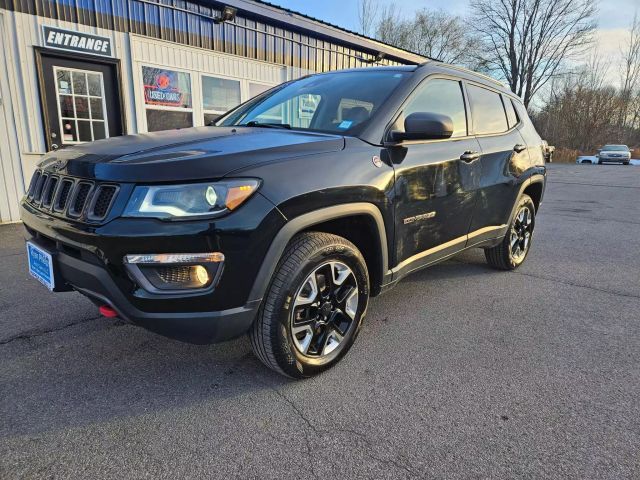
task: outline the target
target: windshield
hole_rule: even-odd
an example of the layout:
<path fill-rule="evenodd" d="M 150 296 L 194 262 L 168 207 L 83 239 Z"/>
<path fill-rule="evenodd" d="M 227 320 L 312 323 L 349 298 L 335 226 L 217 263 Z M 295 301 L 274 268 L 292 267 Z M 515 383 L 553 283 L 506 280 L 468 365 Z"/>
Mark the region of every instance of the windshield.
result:
<path fill-rule="evenodd" d="M 256 126 L 299 129 L 342 134 L 349 133 L 366 123 L 400 83 L 407 74 L 396 70 L 381 71 L 377 70 L 353 72 L 340 72 L 316 75 L 297 80 L 249 101 L 216 122 L 216 126 Z"/>
<path fill-rule="evenodd" d="M 624 145 L 606 145 L 601 149 L 604 151 L 620 151 L 624 152 L 629 151 L 628 147 Z"/>

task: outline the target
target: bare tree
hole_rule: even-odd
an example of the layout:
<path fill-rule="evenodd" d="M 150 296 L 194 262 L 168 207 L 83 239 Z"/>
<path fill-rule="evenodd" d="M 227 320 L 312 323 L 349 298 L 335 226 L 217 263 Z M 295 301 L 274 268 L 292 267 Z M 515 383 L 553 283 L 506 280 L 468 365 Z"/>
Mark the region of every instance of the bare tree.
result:
<path fill-rule="evenodd" d="M 432 11 L 424 9 L 417 12 L 411 30 L 410 43 L 410 49 L 420 54 L 449 63 L 469 66 L 478 55 L 478 40 L 469 34 L 466 22 L 461 18 L 441 10 Z"/>
<path fill-rule="evenodd" d="M 640 107 L 637 103 L 640 96 L 640 20 L 636 11 L 630 27 L 628 40 L 622 51 L 622 70 L 621 95 L 624 102 L 619 121 L 621 130 L 628 128 L 630 126 L 638 123 L 640 112 Z"/>
<path fill-rule="evenodd" d="M 394 3 L 382 7 L 376 27 L 376 38 L 399 47 L 406 49 L 427 57 L 437 59 L 447 63 L 458 64 L 474 68 L 479 57 L 478 46 L 478 40 L 469 33 L 465 20 L 460 17 L 441 10 L 433 10 L 423 9 L 416 12 L 413 18 L 404 18 Z"/>
<path fill-rule="evenodd" d="M 396 5 L 393 3 L 382 7 L 376 29 L 376 38 L 386 43 L 402 48 L 409 48 L 411 32 L 411 23 L 403 18 L 400 11 Z"/>
<path fill-rule="evenodd" d="M 596 11 L 595 0 L 470 0 L 474 19 L 470 24 L 475 29 L 486 45 L 485 57 L 488 68 L 504 77 L 513 92 L 520 95 L 527 107 L 536 93 L 554 77 L 565 72 L 566 61 L 584 53 L 592 39 L 592 33 L 595 28 L 594 17 Z"/>
<path fill-rule="evenodd" d="M 378 10 L 378 3 L 374 0 L 358 0 L 358 18 L 360 30 L 360 33 L 366 36 L 372 36 L 374 33 L 374 29 L 377 18 Z"/>

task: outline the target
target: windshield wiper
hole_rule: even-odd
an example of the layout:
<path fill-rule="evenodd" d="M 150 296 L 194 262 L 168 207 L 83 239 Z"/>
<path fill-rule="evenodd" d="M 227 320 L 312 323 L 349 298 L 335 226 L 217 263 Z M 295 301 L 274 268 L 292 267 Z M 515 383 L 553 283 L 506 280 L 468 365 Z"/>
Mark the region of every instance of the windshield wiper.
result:
<path fill-rule="evenodd" d="M 270 123 L 264 123 L 256 121 L 250 121 L 243 125 L 246 126 L 250 127 L 273 128 L 288 129 L 290 130 L 292 128 L 290 124 Z"/>

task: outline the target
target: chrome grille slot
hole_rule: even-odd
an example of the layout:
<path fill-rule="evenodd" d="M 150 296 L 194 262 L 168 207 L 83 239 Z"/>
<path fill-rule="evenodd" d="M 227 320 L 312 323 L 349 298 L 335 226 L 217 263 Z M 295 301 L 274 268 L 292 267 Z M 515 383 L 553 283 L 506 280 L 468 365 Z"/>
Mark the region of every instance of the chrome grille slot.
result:
<path fill-rule="evenodd" d="M 53 207 L 54 211 L 61 212 L 65 210 L 69 196 L 73 187 L 74 183 L 71 179 L 63 179 L 59 188 Z"/>
<path fill-rule="evenodd" d="M 33 200 L 38 204 L 41 200 L 42 194 L 44 187 L 44 185 L 48 177 L 48 174 L 43 173 L 39 178 L 35 188 Z"/>
<path fill-rule="evenodd" d="M 82 213 L 87 202 L 88 197 L 92 190 L 93 184 L 85 181 L 81 181 L 76 185 L 68 212 L 69 216 L 79 217 Z"/>
<path fill-rule="evenodd" d="M 92 206 L 89 211 L 89 218 L 95 220 L 100 220 L 105 218 L 109 211 L 117 191 L 117 187 L 112 185 L 102 185 L 97 188 L 93 196 Z"/>
<path fill-rule="evenodd" d="M 29 186 L 28 193 L 27 195 L 29 199 L 33 199 L 36 188 L 36 187 L 41 176 L 41 172 L 39 170 L 34 173 Z"/>
<path fill-rule="evenodd" d="M 59 179 L 58 177 L 50 176 L 43 190 L 42 199 L 42 206 L 48 208 L 51 206 L 56 189 Z"/>

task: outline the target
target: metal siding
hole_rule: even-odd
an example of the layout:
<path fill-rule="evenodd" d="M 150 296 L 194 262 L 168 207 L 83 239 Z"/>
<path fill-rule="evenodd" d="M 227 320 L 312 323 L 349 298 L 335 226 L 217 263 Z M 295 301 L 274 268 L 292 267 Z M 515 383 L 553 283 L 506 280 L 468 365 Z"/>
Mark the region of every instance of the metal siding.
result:
<path fill-rule="evenodd" d="M 270 61 L 288 66 L 305 68 L 306 58 L 316 57 L 316 72 L 352 66 L 358 62 L 359 57 L 370 58 L 377 45 L 372 41 L 371 50 L 367 51 L 319 35 L 286 29 L 280 26 L 268 27 L 260 21 L 239 14 L 234 23 L 215 24 L 213 18 L 220 14 L 219 10 L 193 2 L 182 0 L 27 0 L 12 2 L 5 0 L 7 8 L 69 22 L 133 33 L 176 42 L 192 46 L 201 47 L 254 59 Z M 405 62 L 394 60 L 386 60 L 380 63 L 387 65 L 398 65 Z M 318 66 L 318 48 L 322 49 L 323 62 Z M 270 56 L 273 47 L 276 51 Z"/>

